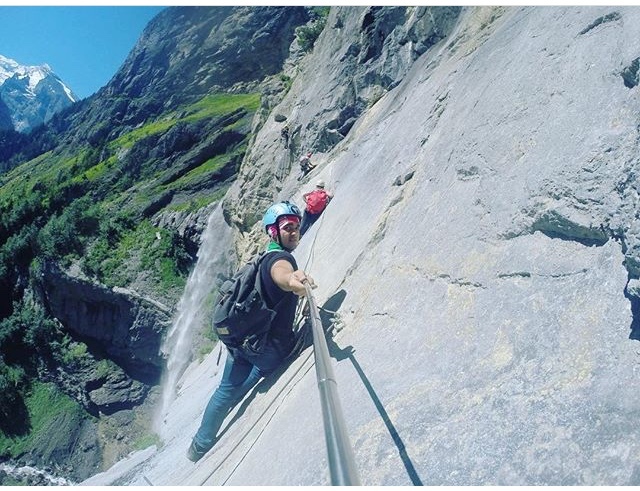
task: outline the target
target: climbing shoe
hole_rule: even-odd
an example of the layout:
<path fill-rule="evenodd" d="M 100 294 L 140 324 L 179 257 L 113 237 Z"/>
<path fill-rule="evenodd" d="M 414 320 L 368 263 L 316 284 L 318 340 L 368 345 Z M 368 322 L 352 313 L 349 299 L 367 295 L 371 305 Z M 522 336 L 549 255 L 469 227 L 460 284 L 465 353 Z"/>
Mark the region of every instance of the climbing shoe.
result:
<path fill-rule="evenodd" d="M 198 461 L 207 453 L 210 448 L 200 448 L 193 440 L 188 449 L 187 454 L 187 458 L 194 463 Z"/>

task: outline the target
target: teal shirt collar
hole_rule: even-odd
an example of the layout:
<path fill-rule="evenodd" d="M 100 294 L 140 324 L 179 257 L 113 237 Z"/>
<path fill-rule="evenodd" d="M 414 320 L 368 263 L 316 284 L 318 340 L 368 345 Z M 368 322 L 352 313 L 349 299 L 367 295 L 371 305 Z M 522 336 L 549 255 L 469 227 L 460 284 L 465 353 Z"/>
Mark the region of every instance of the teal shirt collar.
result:
<path fill-rule="evenodd" d="M 283 249 L 281 245 L 274 241 L 272 241 L 268 244 L 267 248 L 267 252 L 274 251 L 284 251 L 284 247 Z"/>

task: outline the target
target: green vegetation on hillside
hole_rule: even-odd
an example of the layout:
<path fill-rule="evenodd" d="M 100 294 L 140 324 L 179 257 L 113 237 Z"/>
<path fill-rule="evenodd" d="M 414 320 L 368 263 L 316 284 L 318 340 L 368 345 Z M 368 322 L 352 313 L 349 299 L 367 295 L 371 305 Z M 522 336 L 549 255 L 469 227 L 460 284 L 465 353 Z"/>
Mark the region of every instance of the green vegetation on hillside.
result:
<path fill-rule="evenodd" d="M 84 270 L 108 286 L 125 286 L 134 281 L 137 271 L 148 271 L 153 276 L 152 281 L 158 283 L 161 290 L 176 288 L 182 291 L 191 263 L 191 259 L 186 252 L 179 236 L 164 229 L 155 227 L 147 220 L 143 220 L 132 229 L 124 228 L 117 229 L 117 224 L 109 223 L 100 238 L 96 240 L 89 250 L 84 262 Z"/>
<path fill-rule="evenodd" d="M 135 286 L 151 296 L 167 302 L 178 299 L 195 258 L 184 238 L 176 230 L 159 227 L 154 219 L 162 212 L 195 212 L 223 198 L 246 153 L 254 113 L 260 106 L 260 94 L 213 94 L 142 124 L 110 140 L 74 148 L 63 145 L 20 164 L 0 177 L 0 286 L 4 294 L 0 300 L 0 407 L 1 453 L 12 454 L 31 445 L 30 440 L 62 411 L 76 411 L 70 406 L 63 406 L 63 399 L 33 380 L 59 367 L 68 367 L 87 356 L 87 345 L 71 338 L 35 304 L 24 302 L 25 294 L 37 284 L 47 262 L 55 262 L 63 268 L 76 264 L 91 279 L 109 286 Z M 52 399 L 46 402 L 45 393 Z"/>
<path fill-rule="evenodd" d="M 72 430 L 77 430 L 82 420 L 91 417 L 86 414 L 81 405 L 60 391 L 54 384 L 35 382 L 25 393 L 25 408 L 28 415 L 28 421 L 27 426 L 21 434 L 13 434 L 7 435 L 6 431 L 0 432 L 0 456 L 7 457 L 15 457 L 38 447 L 37 442 L 46 440 L 50 438 L 53 427 L 62 425 Z M 15 415 L 10 418 L 15 420 Z"/>
<path fill-rule="evenodd" d="M 62 338 L 54 321 L 47 318 L 42 311 L 21 303 L 16 303 L 12 315 L 0 321 L 0 430 L 7 435 L 20 435 L 27 430 L 27 409 L 25 405 L 25 395 L 30 387 L 30 380 L 46 361 L 55 358 L 54 349 L 55 341 Z"/>
<path fill-rule="evenodd" d="M 312 20 L 306 25 L 297 27 L 295 32 L 298 43 L 302 50 L 307 52 L 312 50 L 316 40 L 324 29 L 330 11 L 330 7 L 313 7 L 311 11 L 311 16 Z"/>
<path fill-rule="evenodd" d="M 252 116 L 259 106 L 259 94 L 217 94 L 207 96 L 192 105 L 164 115 L 105 144 L 100 148 L 86 148 L 45 153 L 17 167 L 0 178 L 0 283 L 10 285 L 15 282 L 14 264 L 25 267 L 36 257 L 66 262 L 82 258 L 88 247 L 93 241 L 91 260 L 84 267 L 98 278 L 113 284 L 121 282 L 107 274 L 112 268 L 95 264 L 99 258 L 131 256 L 123 250 L 132 247 L 125 239 L 135 234 L 142 221 L 166 207 L 173 210 L 194 210 L 220 199 L 228 187 L 226 180 L 236 172 L 245 153 Z M 181 282 L 177 277 L 170 278 L 171 274 L 186 277 L 183 253 L 163 246 L 151 249 L 157 253 L 159 261 L 142 258 L 140 265 L 146 268 L 153 263 L 166 286 L 175 286 Z M 177 237 L 165 238 L 174 249 L 181 247 Z M 197 149 L 202 139 L 215 142 L 210 148 Z M 8 314 L 12 307 L 5 304 L 0 310 L 0 316 Z M 160 141 L 167 149 L 158 156 L 155 152 Z M 166 258 L 175 262 L 174 269 L 166 265 Z M 179 147 L 175 153 L 171 145 Z"/>

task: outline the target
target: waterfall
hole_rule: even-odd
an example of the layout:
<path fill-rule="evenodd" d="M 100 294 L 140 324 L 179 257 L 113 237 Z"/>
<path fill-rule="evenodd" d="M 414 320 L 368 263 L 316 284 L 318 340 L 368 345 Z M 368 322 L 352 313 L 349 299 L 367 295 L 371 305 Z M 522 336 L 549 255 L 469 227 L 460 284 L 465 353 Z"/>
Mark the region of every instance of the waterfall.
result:
<path fill-rule="evenodd" d="M 224 237 L 231 232 L 221 230 L 219 224 L 223 223 L 221 206 L 216 206 L 210 215 L 203 235 L 196 264 L 188 279 L 182 296 L 178 303 L 176 315 L 161 348 L 163 353 L 167 354 L 167 367 L 163 378 L 160 409 L 155 421 L 157 431 L 162 427 L 162 423 L 177 392 L 177 383 L 190 362 L 193 334 L 200 327 L 202 322 L 208 320 L 207 312 L 202 311 L 207 297 L 215 286 L 216 272 L 225 267 L 225 261 L 228 257 L 226 250 L 222 251 L 220 246 L 231 243 Z"/>

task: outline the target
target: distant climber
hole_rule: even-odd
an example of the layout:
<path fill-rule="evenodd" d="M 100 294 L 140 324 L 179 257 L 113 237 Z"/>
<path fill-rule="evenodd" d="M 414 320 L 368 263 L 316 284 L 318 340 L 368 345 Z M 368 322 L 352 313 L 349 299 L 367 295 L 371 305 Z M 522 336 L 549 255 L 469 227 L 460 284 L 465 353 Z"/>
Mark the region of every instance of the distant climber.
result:
<path fill-rule="evenodd" d="M 325 184 L 324 180 L 319 180 L 316 184 L 316 189 L 303 195 L 304 200 L 306 205 L 301 224 L 300 235 L 302 237 L 313 223 L 315 223 L 333 197 L 333 195 L 325 190 Z"/>
<path fill-rule="evenodd" d="M 301 173 L 297 180 L 300 180 L 306 176 L 309 172 L 315 168 L 310 159 L 311 159 L 312 153 L 308 153 L 300 157 L 299 161 Z"/>
<path fill-rule="evenodd" d="M 258 271 L 264 301 L 275 313 L 269 331 L 260 336 L 248 336 L 235 345 L 226 340 L 227 358 L 220 383 L 210 399 L 203 415 L 201 423 L 187 451 L 187 458 L 195 463 L 199 460 L 216 444 L 218 433 L 225 418 L 231 410 L 261 379 L 281 366 L 291 357 L 297 342 L 293 327 L 299 297 L 306 293 L 304 282 L 308 282 L 311 287 L 315 287 L 314 280 L 298 267 L 295 259 L 291 252 L 298 246 L 301 214 L 297 206 L 289 202 L 281 202 L 269 207 L 263 218 L 263 226 L 271 240 L 260 262 Z"/>
<path fill-rule="evenodd" d="M 285 124 L 281 130 L 281 137 L 284 142 L 284 147 L 288 149 L 289 137 L 289 128 L 287 124 Z"/>

